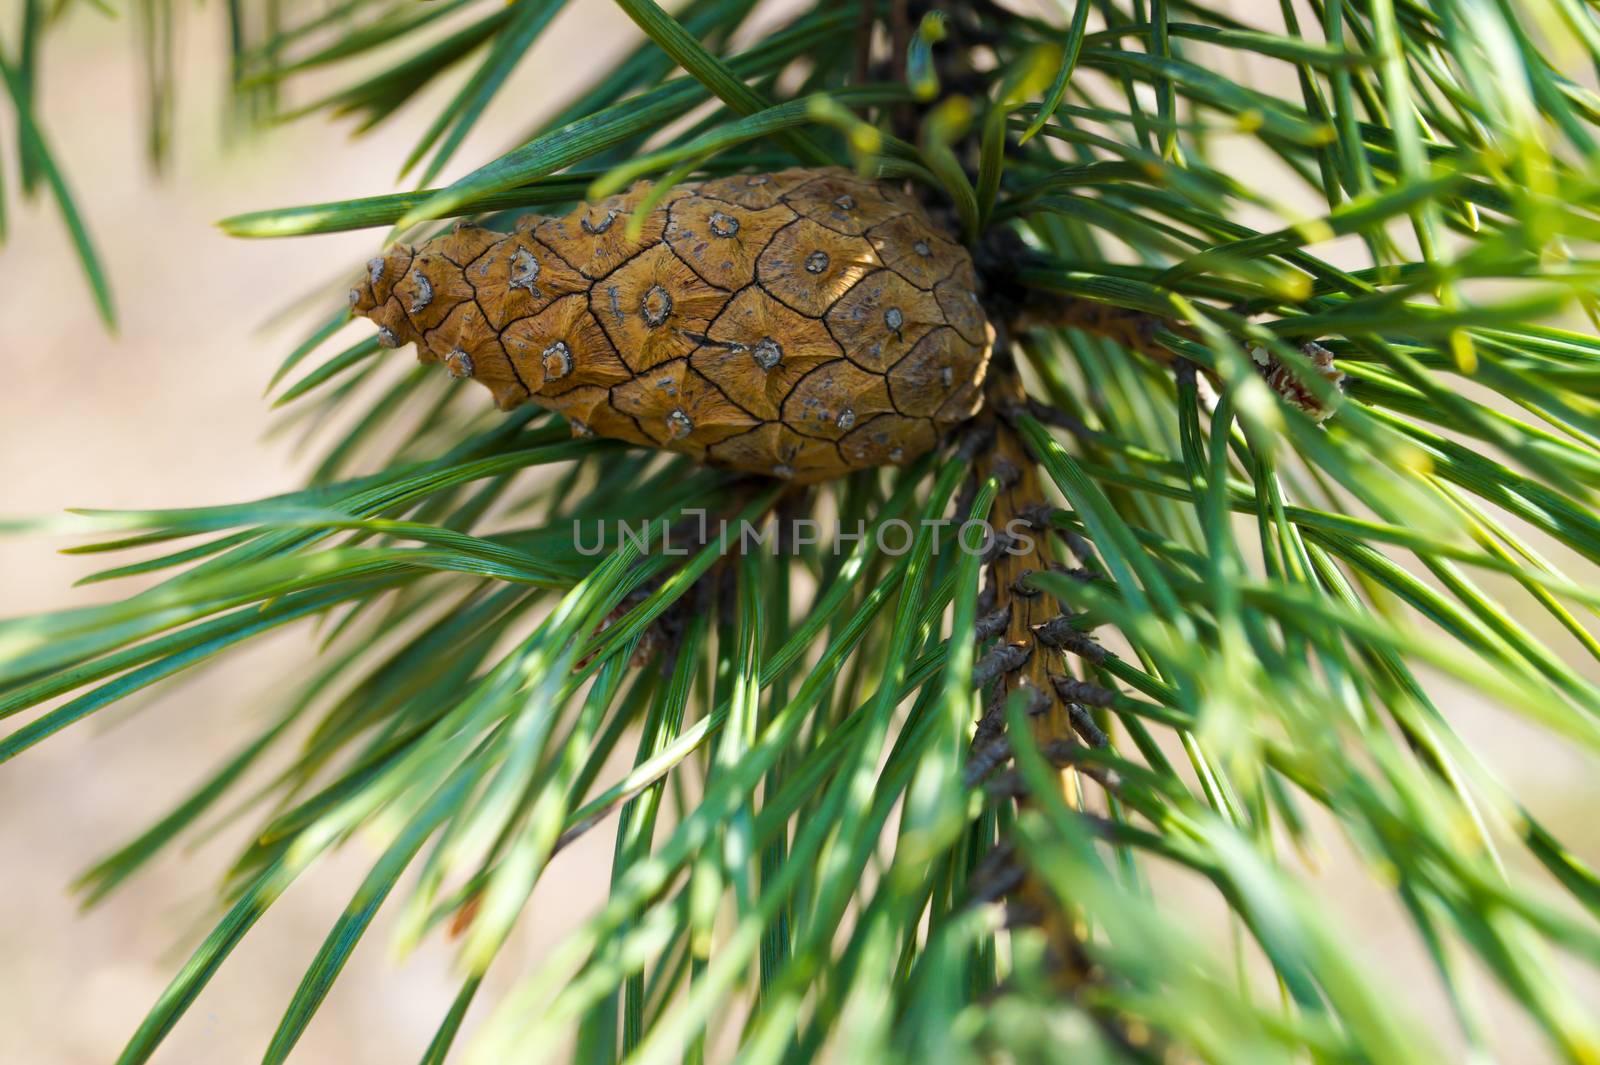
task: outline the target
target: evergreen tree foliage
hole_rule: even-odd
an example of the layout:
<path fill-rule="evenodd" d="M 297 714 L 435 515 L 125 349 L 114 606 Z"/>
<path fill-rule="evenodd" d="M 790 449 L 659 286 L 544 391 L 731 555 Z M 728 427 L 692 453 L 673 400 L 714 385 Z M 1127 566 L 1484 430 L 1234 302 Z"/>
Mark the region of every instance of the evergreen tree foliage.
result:
<path fill-rule="evenodd" d="M 497 158 L 461 160 L 465 138 L 569 5 L 559 0 L 233 0 L 227 5 L 234 107 L 241 123 L 323 116 L 414 131 L 404 192 L 240 215 L 222 225 L 246 239 L 369 229 L 374 251 L 469 218 L 497 227 L 627 185 L 833 163 L 912 188 L 975 251 L 1000 337 L 983 416 L 930 456 L 800 491 L 608 441 L 573 439 L 561 419 L 528 406 L 507 415 L 351 326 L 342 296 L 360 263 L 331 262 L 314 328 L 272 378 L 292 425 L 348 424 L 299 492 L 180 510 L 85 513 L 86 553 L 134 552 L 95 579 L 159 575 L 149 589 L 98 606 L 0 622 L 0 760 L 279 627 L 319 625 L 321 650 L 265 727 L 242 720 L 239 748 L 199 789 L 81 879 L 85 899 L 101 899 L 167 847 L 220 825 L 240 842 L 216 922 L 131 1036 L 121 1063 L 145 1062 L 273 901 L 336 848 L 373 848 L 370 873 L 310 960 L 263 1060 L 287 1061 L 381 906 L 399 911 L 400 947 L 452 936 L 462 981 L 421 1061 L 735 1061 L 1435 1062 L 1497 1059 L 1496 1016 L 1523 1014 L 1558 1061 L 1600 1063 L 1600 1019 L 1583 993 L 1600 965 L 1600 878 L 1493 773 L 1441 693 L 1467 688 L 1592 758 L 1599 752 L 1600 348 L 1591 320 L 1600 222 L 1600 21 L 1586 0 L 1298 0 L 1237 6 L 1186 0 L 800 2 L 614 0 L 642 31 L 639 46 L 561 99 L 554 115 Z M 1340 837 L 1407 913 L 1453 1016 L 1431 1027 L 1347 932 L 1300 859 L 1320 835 Z M 615 834 L 610 895 L 464 1032 L 480 983 L 574 838 Z M 32 105 L 49 26 L 72 1 L 27 0 L 0 65 L 16 119 L 19 189 L 56 198 L 108 322 L 111 291 Z M 698 511 L 733 522 L 833 516 L 864 538 L 740 553 L 697 539 L 676 555 Z M 167 151 L 173 0 L 130 0 L 152 90 L 151 153 Z M 957 524 L 1026 525 L 1038 545 L 1021 560 L 960 550 Z M 1181 874 L 1228 912 L 1233 944 L 1222 950 L 1169 887 Z M 573 523 L 649 525 L 653 538 L 580 551 Z M 405 106 L 439 79 L 459 88 L 435 111 Z"/>

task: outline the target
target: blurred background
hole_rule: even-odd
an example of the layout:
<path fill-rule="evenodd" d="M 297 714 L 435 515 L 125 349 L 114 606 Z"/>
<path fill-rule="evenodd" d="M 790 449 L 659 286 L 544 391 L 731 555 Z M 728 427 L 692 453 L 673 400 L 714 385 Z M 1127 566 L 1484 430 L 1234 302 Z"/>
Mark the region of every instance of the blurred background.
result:
<path fill-rule="evenodd" d="M 132 26 L 78 4 L 69 24 L 46 40 L 41 116 L 108 265 L 122 324 L 116 337 L 102 329 L 52 204 L 11 204 L 11 239 L 0 254 L 1 334 L 13 368 L 0 388 L 0 517 L 49 516 L 69 507 L 170 507 L 246 500 L 296 487 L 314 459 L 295 452 L 292 435 L 267 438 L 274 420 L 262 390 L 305 322 L 262 328 L 310 286 L 339 278 L 376 251 L 380 231 L 272 242 L 228 239 L 213 223 L 239 211 L 392 191 L 415 128 L 458 82 L 452 78 L 352 149 L 348 129 L 315 117 L 241 141 L 224 134 L 225 33 L 215 10 L 177 5 L 180 80 L 171 171 L 156 178 L 144 160 L 144 109 Z M 66 731 L 0 769 L 0 1062 L 33 1065 L 100 1065 L 109 1062 L 213 919 L 216 878 L 253 821 L 239 817 L 189 851 L 167 856 L 86 914 L 69 891 L 74 876 L 157 819 L 235 749 L 248 724 L 286 693 L 316 648 L 310 631 L 287 631 Z M 245 940 L 155 1059 L 189 1065 L 257 1060 L 305 967 L 376 851 L 372 840 L 358 840 L 292 889 Z M 386 951 L 388 927 L 381 916 L 297 1050 L 301 1062 L 382 1065 L 417 1059 L 456 991 L 449 944 L 434 940 L 400 966 Z M 594 71 L 639 39 L 610 3 L 571 3 L 465 144 L 446 180 L 497 154 Z M 1441 690 L 1441 706 L 1551 828 L 1600 861 L 1594 770 L 1551 740 L 1485 707 L 1471 692 Z M 1381 983 L 1412 999 L 1418 1016 L 1456 1046 L 1424 952 L 1375 871 L 1363 869 L 1333 831 L 1324 831 L 1325 851 L 1304 858 Z M 516 977 L 521 960 L 547 949 L 603 896 L 610 869 L 610 834 L 603 828 L 559 856 L 565 875 L 547 879 L 468 1023 Z M 99 567 L 96 558 L 58 554 L 72 540 L 46 533 L 0 538 L 0 614 L 13 615 L 103 601 L 129 589 L 72 584 Z M 1496 1040 L 1506 1062 L 1546 1062 L 1548 1051 L 1508 1012 Z M 1159 884 L 1180 907 L 1194 900 L 1193 918 L 1224 950 L 1231 932 L 1187 884 Z M 1239 4 L 1235 9 L 1275 22 L 1276 5 Z"/>
<path fill-rule="evenodd" d="M 384 238 L 379 230 L 276 243 L 227 238 L 214 223 L 240 211 L 390 191 L 417 130 L 457 87 L 452 78 L 395 122 L 354 143 L 349 128 L 315 118 L 244 137 L 229 134 L 224 112 L 227 40 L 217 5 L 172 5 L 186 19 L 177 29 L 179 87 L 171 164 L 157 177 L 145 161 L 145 99 L 133 26 L 82 5 L 45 42 L 40 116 L 108 268 L 121 322 L 115 337 L 102 328 L 58 214 L 47 195 L 32 204 L 11 203 L 11 237 L 0 254 L 1 339 L 27 369 L 0 386 L 0 517 L 59 515 L 67 507 L 163 507 L 250 499 L 297 487 L 317 459 L 296 449 L 296 431 L 267 438 L 276 420 L 263 393 L 273 371 L 308 326 L 304 317 L 274 323 L 277 314 L 324 283 L 343 286 Z M 76 875 L 158 819 L 236 750 L 256 719 L 287 694 L 317 648 L 313 632 L 300 626 L 62 733 L 0 770 L 0 1062 L 30 1065 L 107 1065 L 218 914 L 214 901 L 219 876 L 256 821 L 237 818 L 192 852 L 179 849 L 86 913 L 69 890 Z M 181 1065 L 218 1065 L 259 1060 L 289 995 L 376 852 L 370 841 L 357 841 L 320 874 L 295 886 L 251 934 L 154 1060 Z M 382 917 L 300 1046 L 297 1061 L 381 1065 L 418 1058 L 459 987 L 448 944 L 433 942 L 401 968 L 389 954 Z M 602 63 L 638 42 L 631 23 L 608 3 L 571 3 L 462 150 L 448 180 L 498 153 Z M 60 555 L 77 537 L 0 536 L 0 613 L 9 616 L 104 601 L 129 593 L 138 583 L 72 587 L 111 558 Z M 503 987 L 527 952 L 543 950 L 604 895 L 611 847 L 603 832 L 572 848 L 561 892 L 540 893 L 522 941 L 494 972 Z M 14 144 L 9 105 L 0 109 L 0 134 Z"/>

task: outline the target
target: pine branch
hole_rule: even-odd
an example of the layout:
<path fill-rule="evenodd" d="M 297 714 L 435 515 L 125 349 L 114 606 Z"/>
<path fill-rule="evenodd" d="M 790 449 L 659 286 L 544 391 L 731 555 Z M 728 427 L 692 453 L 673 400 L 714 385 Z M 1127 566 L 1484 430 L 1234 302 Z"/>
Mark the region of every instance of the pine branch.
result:
<path fill-rule="evenodd" d="M 281 626 L 320 623 L 325 647 L 297 689 L 196 790 L 80 882 L 95 902 L 178 842 L 253 818 L 225 882 L 230 909 L 153 1006 L 121 1060 L 147 1061 L 268 907 L 335 848 L 378 847 L 370 873 L 311 960 L 266 1054 L 290 1057 L 382 905 L 399 907 L 400 947 L 449 936 L 465 973 L 423 1061 L 549 1059 L 571 1044 L 582 1061 L 705 1060 L 736 1043 L 743 1060 L 1371 1061 L 1399 1065 L 1502 1054 L 1500 1024 L 1470 990 L 1486 980 L 1560 1061 L 1596 1061 L 1600 1031 L 1581 994 L 1600 962 L 1600 882 L 1587 855 L 1495 774 L 1441 692 L 1470 690 L 1585 765 L 1600 753 L 1599 599 L 1600 339 L 1567 323 L 1593 318 L 1600 189 L 1592 173 L 1600 106 L 1582 66 L 1600 61 L 1600 31 L 1581 5 L 1331 3 L 1236 15 L 1201 3 L 1068 3 L 1050 20 L 980 0 L 766 8 L 746 0 L 619 3 L 641 40 L 494 156 L 465 159 L 495 115 L 525 107 L 504 89 L 580 4 L 291 2 L 228 8 L 234 116 L 247 123 L 328 114 L 359 126 L 416 123 L 396 168 L 418 170 L 418 188 L 234 216 L 229 233 L 272 238 L 372 228 L 374 253 L 471 219 L 499 231 L 645 179 L 641 220 L 679 184 L 832 162 L 923 208 L 973 254 L 983 315 L 998 331 L 978 416 L 919 459 L 798 489 L 599 439 L 580 439 L 531 405 L 502 416 L 352 330 L 341 299 L 360 263 L 331 263 L 307 333 L 272 376 L 284 422 L 322 455 L 303 490 L 229 506 L 76 515 L 82 553 L 133 553 L 89 579 L 149 578 L 147 591 L 89 608 L 0 622 L 0 761 Z M 1408 915 L 1453 1015 L 1422 1023 L 1339 918 L 1300 859 L 1334 825 Z M 608 896 L 477 1023 L 467 1012 L 541 882 L 564 873 L 575 839 L 618 827 Z M 36 119 L 46 13 L 30 2 L 3 71 L 18 118 L 21 188 L 51 184 L 106 314 L 105 278 Z M 143 5 L 153 151 L 171 150 L 171 10 Z M 1209 890 L 1237 933 L 1222 951 L 1153 881 L 1171 869 Z M 699 525 L 743 519 L 781 548 L 740 554 Z M 797 537 L 795 521 L 835 515 L 855 539 Z M 996 530 L 986 554 L 963 549 L 963 520 Z M 471 162 L 461 180 L 426 188 L 449 161 Z"/>

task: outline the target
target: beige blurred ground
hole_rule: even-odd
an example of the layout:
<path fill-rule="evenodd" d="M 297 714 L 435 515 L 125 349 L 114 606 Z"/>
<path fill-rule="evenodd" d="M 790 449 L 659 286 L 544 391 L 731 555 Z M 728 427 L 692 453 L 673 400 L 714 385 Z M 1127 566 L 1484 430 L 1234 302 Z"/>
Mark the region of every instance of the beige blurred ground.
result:
<path fill-rule="evenodd" d="M 260 392 L 292 337 L 258 332 L 258 324 L 306 285 L 367 256 L 373 233 L 260 244 L 229 240 L 211 225 L 216 218 L 241 210 L 387 191 L 410 142 L 404 131 L 384 130 L 352 152 L 342 129 L 311 121 L 219 153 L 216 101 L 223 38 L 211 11 L 190 9 L 180 48 L 185 64 L 175 172 L 156 182 L 142 166 L 139 94 L 127 27 L 82 13 L 52 41 L 46 59 L 44 116 L 109 263 L 123 322 L 119 338 L 103 334 L 51 209 L 14 210 L 12 242 L 0 257 L 1 327 L 11 370 L 0 387 L 0 515 L 46 515 L 69 505 L 154 506 L 242 500 L 293 487 L 304 467 L 285 445 L 261 440 L 270 420 Z M 0 1058 L 2 1065 L 102 1065 L 110 1060 L 215 914 L 206 908 L 214 878 L 237 836 L 162 861 L 89 915 L 79 915 L 66 885 L 84 867 L 157 817 L 235 745 L 311 651 L 302 633 L 274 638 L 187 682 L 67 731 L 0 770 Z M 170 1065 L 224 1065 L 257 1060 L 300 975 L 373 853 L 360 842 L 285 896 L 232 957 L 156 1058 Z M 381 917 L 302 1042 L 297 1059 L 316 1065 L 387 1065 L 416 1059 L 454 992 L 446 948 L 432 943 L 400 969 L 385 954 L 387 926 Z M 1466 692 L 1445 692 L 1448 712 L 1551 824 L 1600 858 L 1591 812 L 1598 794 L 1593 768 L 1531 730 L 1501 720 Z M 467 162 L 488 158 L 598 63 L 625 47 L 632 35 L 610 4 L 574 4 L 457 157 Z M 1404 997 L 1438 1029 L 1447 1023 L 1419 945 L 1395 907 L 1337 844 L 1330 844 L 1323 880 L 1381 985 Z M 518 944 L 495 972 L 500 985 L 568 928 L 603 892 L 610 847 L 600 832 L 569 852 L 536 898 Z M 93 562 L 52 553 L 61 541 L 45 537 L 0 540 L 0 615 L 100 601 L 110 588 L 70 589 Z M 1508 1063 L 1548 1060 L 1524 1025 L 1508 1015 L 1499 1038 Z M 1198 926 L 1215 926 L 1215 914 L 1193 893 L 1171 886 Z M 426 105 L 408 114 L 417 123 L 433 116 Z"/>
<path fill-rule="evenodd" d="M 362 233 L 284 242 L 244 242 L 223 236 L 214 220 L 238 211 L 388 191 L 415 132 L 444 101 L 438 95 L 407 113 L 411 125 L 379 132 L 353 151 L 347 129 L 313 121 L 220 148 L 223 35 L 217 7 L 179 4 L 189 18 L 180 35 L 183 67 L 175 165 L 163 180 L 152 178 L 142 160 L 142 102 L 129 26 L 81 12 L 48 45 L 43 115 L 109 266 L 123 325 L 114 339 L 102 331 L 52 206 L 14 207 L 12 242 L 0 254 L 1 336 L 17 367 L 0 386 L 0 515 L 47 515 L 73 505 L 144 507 L 244 500 L 294 487 L 308 465 L 284 443 L 262 441 L 271 420 L 261 394 L 271 372 L 294 341 L 294 330 L 261 331 L 262 323 L 292 299 L 364 260 L 380 234 Z M 195 678 L 56 736 L 0 771 L 0 1063 L 7 1065 L 106 1065 L 216 915 L 208 906 L 218 873 L 249 822 L 199 852 L 163 861 L 84 917 L 66 889 L 73 876 L 161 815 L 240 743 L 313 649 L 302 631 L 273 639 Z M 285 897 L 247 939 L 155 1059 L 170 1065 L 227 1065 L 258 1060 L 299 977 L 375 852 L 359 843 Z M 400 969 L 390 960 L 382 917 L 296 1053 L 308 1064 L 391 1065 L 417 1059 L 456 991 L 448 950 L 433 943 Z M 462 161 L 489 159 L 592 69 L 631 43 L 631 29 L 610 4 L 573 5 L 460 154 Z M 116 589 L 69 587 L 96 565 L 54 551 L 65 539 L 0 539 L 0 615 L 103 601 Z M 538 916 L 496 976 L 508 981 L 526 955 L 546 947 L 600 896 L 609 869 L 609 845 L 598 835 L 565 856 L 562 874 L 534 901 Z M 10 128 L 0 158 L 14 159 Z"/>

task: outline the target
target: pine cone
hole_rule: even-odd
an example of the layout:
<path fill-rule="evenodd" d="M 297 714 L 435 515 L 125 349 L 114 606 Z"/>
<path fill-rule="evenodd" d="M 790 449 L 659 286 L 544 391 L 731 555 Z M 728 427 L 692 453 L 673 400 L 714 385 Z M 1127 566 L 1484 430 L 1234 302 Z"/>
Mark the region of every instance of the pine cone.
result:
<path fill-rule="evenodd" d="M 976 414 L 994 335 L 981 304 L 971 257 L 933 225 L 919 204 L 903 192 L 831 167 L 739 176 L 676 187 L 646 214 L 637 240 L 628 236 L 628 220 L 651 190 L 646 183 L 560 218 L 528 216 L 508 235 L 468 224 L 415 248 L 399 244 L 368 264 L 368 275 L 351 293 L 352 307 L 378 324 L 382 344 L 416 343 L 422 361 L 442 363 L 453 377 L 477 379 L 505 410 L 531 400 L 565 415 L 578 435 L 594 434 L 681 452 L 713 465 L 802 481 L 820 481 L 854 469 L 908 461 L 932 448 L 945 431 Z"/>

